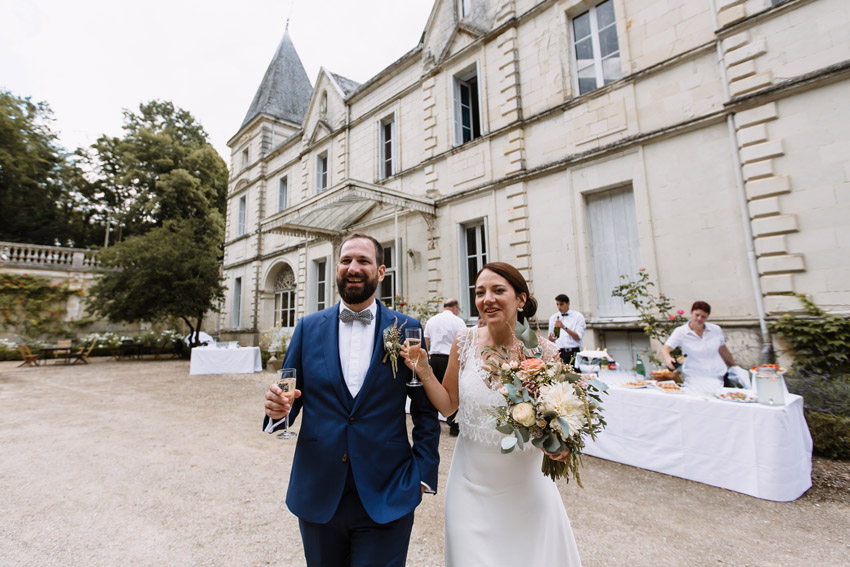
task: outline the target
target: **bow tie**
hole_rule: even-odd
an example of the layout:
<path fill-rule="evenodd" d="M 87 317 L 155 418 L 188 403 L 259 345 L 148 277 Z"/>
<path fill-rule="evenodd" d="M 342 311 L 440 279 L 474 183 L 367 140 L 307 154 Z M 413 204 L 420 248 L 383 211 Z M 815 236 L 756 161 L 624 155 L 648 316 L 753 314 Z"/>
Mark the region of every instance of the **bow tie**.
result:
<path fill-rule="evenodd" d="M 370 324 L 373 318 L 372 313 L 368 309 L 357 313 L 347 309 L 342 309 L 339 314 L 339 319 L 344 323 L 350 323 L 356 320 L 366 325 Z"/>

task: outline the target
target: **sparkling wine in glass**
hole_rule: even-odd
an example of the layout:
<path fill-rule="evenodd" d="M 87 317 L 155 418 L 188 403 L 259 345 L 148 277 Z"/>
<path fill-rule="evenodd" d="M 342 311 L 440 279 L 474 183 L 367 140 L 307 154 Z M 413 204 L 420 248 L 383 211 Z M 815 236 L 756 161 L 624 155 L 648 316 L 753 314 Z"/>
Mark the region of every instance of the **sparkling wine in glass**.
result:
<path fill-rule="evenodd" d="M 279 376 L 277 384 L 291 405 L 294 400 L 296 385 L 296 368 L 282 368 L 279 372 Z M 289 430 L 289 413 L 285 416 L 284 429 L 276 437 L 283 440 L 293 439 L 297 434 Z"/>
<path fill-rule="evenodd" d="M 407 382 L 407 386 L 419 387 L 423 385 L 416 375 L 416 366 L 422 353 L 421 346 L 422 332 L 422 328 L 409 328 L 405 330 L 406 343 L 410 360 L 413 364 L 413 376 L 411 381 Z"/>

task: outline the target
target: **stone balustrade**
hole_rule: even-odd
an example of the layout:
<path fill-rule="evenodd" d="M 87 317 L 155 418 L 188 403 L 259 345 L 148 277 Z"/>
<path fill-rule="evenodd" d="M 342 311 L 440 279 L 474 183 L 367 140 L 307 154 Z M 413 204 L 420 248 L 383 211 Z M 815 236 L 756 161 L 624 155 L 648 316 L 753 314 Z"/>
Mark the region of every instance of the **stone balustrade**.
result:
<path fill-rule="evenodd" d="M 93 250 L 6 242 L 0 242 L 0 266 L 11 267 L 27 267 L 82 271 L 98 268 L 97 252 Z"/>

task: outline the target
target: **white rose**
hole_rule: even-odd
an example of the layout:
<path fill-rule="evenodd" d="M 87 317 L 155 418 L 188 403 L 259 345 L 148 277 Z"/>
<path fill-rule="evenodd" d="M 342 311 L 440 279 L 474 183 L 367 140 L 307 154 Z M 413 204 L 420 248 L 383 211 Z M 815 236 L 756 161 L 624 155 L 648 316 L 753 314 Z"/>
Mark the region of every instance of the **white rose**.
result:
<path fill-rule="evenodd" d="M 507 363 L 502 363 L 501 368 L 504 371 L 509 371 L 511 368 L 511 366 Z"/>
<path fill-rule="evenodd" d="M 534 408 L 532 404 L 527 402 L 523 402 L 514 406 L 511 411 L 513 419 L 518 423 L 524 426 L 528 427 L 534 424 L 536 420 L 536 416 Z"/>

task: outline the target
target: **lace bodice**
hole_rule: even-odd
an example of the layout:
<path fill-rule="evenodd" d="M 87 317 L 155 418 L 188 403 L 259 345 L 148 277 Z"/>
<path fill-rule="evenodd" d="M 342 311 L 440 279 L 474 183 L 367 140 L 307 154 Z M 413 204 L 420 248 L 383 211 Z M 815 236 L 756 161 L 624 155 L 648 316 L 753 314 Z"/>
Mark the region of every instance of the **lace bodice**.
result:
<path fill-rule="evenodd" d="M 497 431 L 489 413 L 490 408 L 506 405 L 504 396 L 499 393 L 500 383 L 490 384 L 488 371 L 483 367 L 478 340 L 478 328 L 471 328 L 464 334 L 462 333 L 458 343 L 459 349 L 459 376 L 458 380 L 459 406 L 456 422 L 458 423 L 461 435 L 476 441 L 488 444 L 499 445 L 503 435 Z M 557 353 L 557 349 L 550 341 L 540 340 L 544 348 L 544 359 L 551 360 Z"/>

